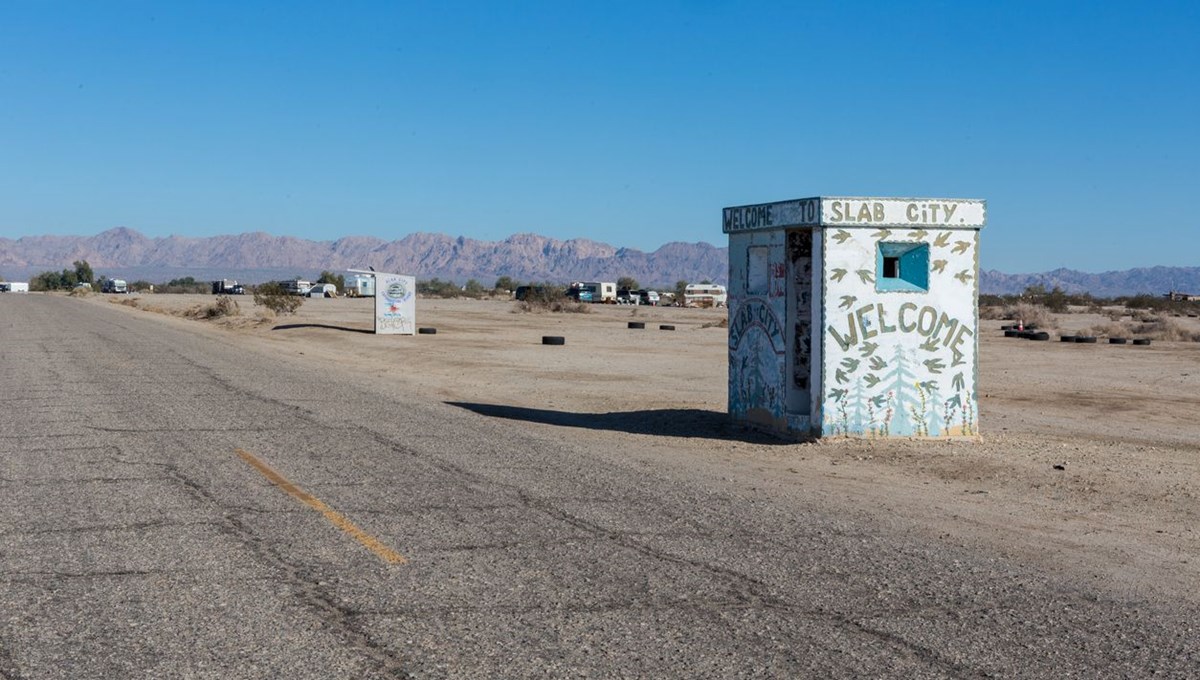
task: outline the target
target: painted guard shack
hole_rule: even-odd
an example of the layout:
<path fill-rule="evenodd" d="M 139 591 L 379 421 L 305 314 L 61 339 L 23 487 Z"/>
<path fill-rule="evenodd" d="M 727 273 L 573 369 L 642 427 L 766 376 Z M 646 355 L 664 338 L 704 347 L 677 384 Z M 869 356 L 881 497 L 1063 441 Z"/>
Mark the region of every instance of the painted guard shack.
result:
<path fill-rule="evenodd" d="M 978 233 L 985 223 L 986 202 L 974 199 L 817 197 L 723 209 L 723 231 L 729 236 L 729 411 L 733 421 L 800 437 L 972 437 L 978 435 Z"/>

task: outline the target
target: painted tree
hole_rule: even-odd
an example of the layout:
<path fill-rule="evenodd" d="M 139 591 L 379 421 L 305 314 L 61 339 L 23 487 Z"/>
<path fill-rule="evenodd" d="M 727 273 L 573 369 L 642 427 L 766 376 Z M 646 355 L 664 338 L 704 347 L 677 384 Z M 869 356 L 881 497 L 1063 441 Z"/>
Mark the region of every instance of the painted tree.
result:
<path fill-rule="evenodd" d="M 909 417 L 914 408 L 920 410 L 922 406 L 917 390 L 917 375 L 912 368 L 912 360 L 901 346 L 897 345 L 890 365 L 884 374 L 882 381 L 894 395 L 892 405 L 898 415 L 892 422 L 891 434 L 902 435 L 914 434 L 915 428 Z"/>

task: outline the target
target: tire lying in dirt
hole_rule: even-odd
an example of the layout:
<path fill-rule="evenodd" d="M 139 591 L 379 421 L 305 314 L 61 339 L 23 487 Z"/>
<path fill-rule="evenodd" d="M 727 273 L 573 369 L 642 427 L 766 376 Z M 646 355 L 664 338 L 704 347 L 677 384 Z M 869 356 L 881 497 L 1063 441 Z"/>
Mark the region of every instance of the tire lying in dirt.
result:
<path fill-rule="evenodd" d="M 676 326 L 672 325 L 662 324 L 660 325 L 659 326 L 659 330 L 668 331 L 674 331 Z"/>
<path fill-rule="evenodd" d="M 1144 339 L 1134 339 L 1132 342 L 1133 345 L 1142 346 L 1149 346 L 1152 340 L 1143 338 Z"/>
<path fill-rule="evenodd" d="M 1048 341 L 1050 338 L 1050 334 L 1047 332 L 1038 332 L 1029 334 L 1029 339 L 1036 341 Z"/>
<path fill-rule="evenodd" d="M 628 329 L 645 329 L 645 323 L 643 322 L 628 322 Z"/>
<path fill-rule="evenodd" d="M 1094 336 L 1078 336 L 1075 338 L 1076 343 L 1087 344 L 1096 344 L 1098 339 Z"/>
<path fill-rule="evenodd" d="M 1015 326 L 1011 325 L 1004 325 L 1002 326 L 1001 326 L 1000 330 L 1005 331 L 1016 330 Z"/>
<path fill-rule="evenodd" d="M 1068 343 L 1075 343 L 1077 336 L 1071 336 L 1065 335 L 1060 337 L 1060 341 Z"/>
<path fill-rule="evenodd" d="M 565 338 L 562 336 L 542 336 L 542 345 L 565 345 Z"/>
<path fill-rule="evenodd" d="M 433 327 L 419 327 L 417 331 L 419 335 L 420 334 L 437 334 L 437 329 Z"/>
<path fill-rule="evenodd" d="M 1127 343 L 1127 338 L 1117 338 L 1109 338 L 1109 344 L 1123 345 Z"/>
<path fill-rule="evenodd" d="M 1004 331 L 1005 337 L 1018 337 L 1018 331 L 1009 329 L 1011 330 L 1006 330 Z"/>

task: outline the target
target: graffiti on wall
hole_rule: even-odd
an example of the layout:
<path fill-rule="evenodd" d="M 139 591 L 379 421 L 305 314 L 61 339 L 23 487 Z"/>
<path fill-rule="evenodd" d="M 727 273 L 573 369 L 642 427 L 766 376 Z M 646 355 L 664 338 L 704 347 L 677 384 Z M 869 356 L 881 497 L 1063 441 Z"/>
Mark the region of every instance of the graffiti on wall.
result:
<path fill-rule="evenodd" d="M 827 229 L 825 247 L 824 409 L 823 435 L 868 436 L 970 436 L 978 433 L 976 382 L 976 313 L 978 258 L 978 231 L 945 231 L 870 229 Z M 920 285 L 894 291 L 881 284 L 881 242 L 903 248 L 923 248 L 928 257 L 927 279 Z"/>
<path fill-rule="evenodd" d="M 745 283 L 748 278 L 741 258 L 731 258 L 730 288 L 731 292 L 728 339 L 730 369 L 729 374 L 729 410 L 736 419 L 780 429 L 785 422 L 786 386 L 784 379 L 787 352 L 786 331 L 783 321 L 786 298 L 778 294 L 786 285 L 786 263 L 781 235 L 764 235 L 737 237 L 753 240 L 754 247 L 765 246 L 767 251 L 765 270 L 768 274 L 767 286 L 761 295 L 745 295 Z"/>

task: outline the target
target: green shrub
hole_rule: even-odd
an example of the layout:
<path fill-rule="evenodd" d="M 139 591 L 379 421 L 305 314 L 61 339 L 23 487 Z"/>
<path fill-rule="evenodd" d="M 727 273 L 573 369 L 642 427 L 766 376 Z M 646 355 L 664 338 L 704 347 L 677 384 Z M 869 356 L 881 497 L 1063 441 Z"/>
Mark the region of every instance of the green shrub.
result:
<path fill-rule="evenodd" d="M 304 301 L 303 296 L 292 295 L 276 282 L 272 282 L 260 285 L 256 288 L 253 296 L 255 304 L 269 309 L 276 314 L 294 314 Z"/>

